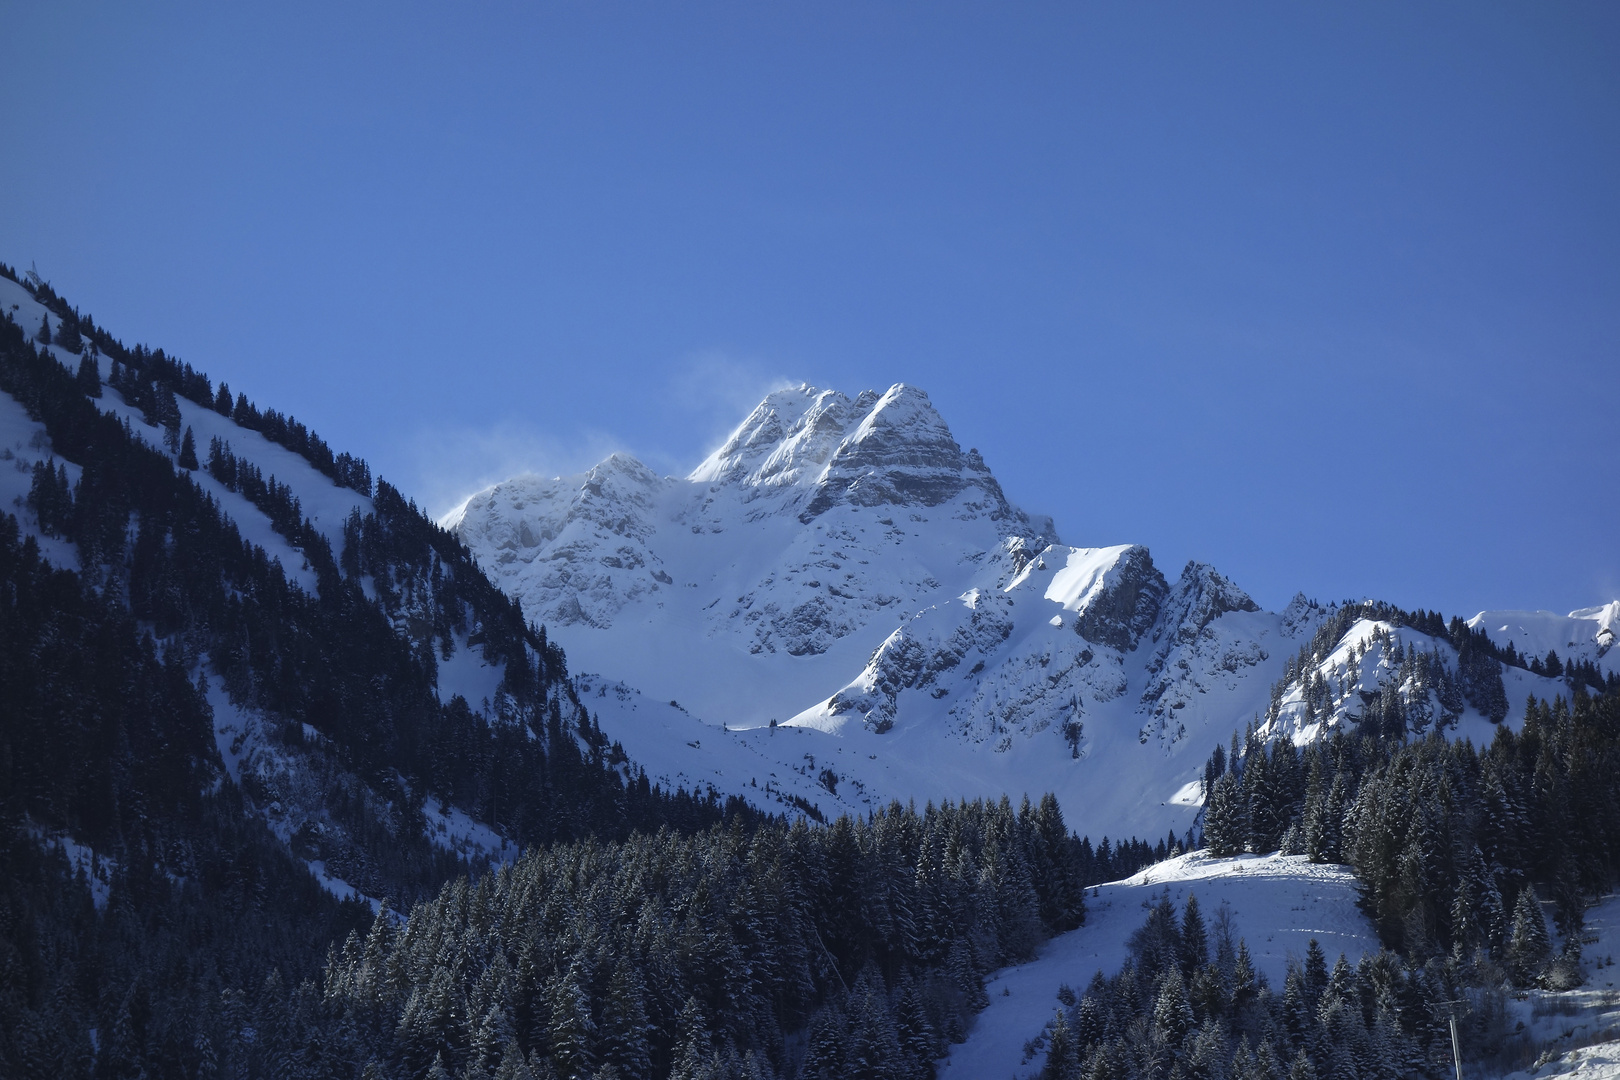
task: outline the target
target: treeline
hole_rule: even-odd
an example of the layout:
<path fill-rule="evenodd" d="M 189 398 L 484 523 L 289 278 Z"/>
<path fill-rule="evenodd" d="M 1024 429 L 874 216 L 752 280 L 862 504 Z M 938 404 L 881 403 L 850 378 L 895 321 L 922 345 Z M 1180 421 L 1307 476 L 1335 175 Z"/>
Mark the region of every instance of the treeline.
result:
<path fill-rule="evenodd" d="M 773 1077 L 929 1077 L 936 1059 L 985 1003 L 983 973 L 1029 955 L 1048 934 L 1078 926 L 1084 912 L 1075 841 L 1049 795 L 1036 806 L 975 802 L 916 810 L 895 805 L 866 819 L 843 817 L 826 826 L 767 824 L 750 833 L 734 826 L 685 837 L 665 831 L 615 844 L 590 841 L 538 851 L 475 883 L 459 882 L 413 912 L 402 930 L 384 917 L 334 955 L 323 978 L 323 1018 L 289 1053 L 288 1076 L 315 1040 L 326 1054 L 340 1041 L 353 1071 L 377 1077 Z"/>
<path fill-rule="evenodd" d="M 21 280 L 12 268 L 0 262 L 0 275 L 25 285 L 37 301 L 59 318 L 54 332 L 49 326 L 49 315 L 33 339 L 45 343 L 53 343 L 77 355 L 88 347 L 127 369 L 119 374 L 130 383 L 152 387 L 153 397 L 167 391 L 214 410 L 308 460 L 314 468 L 340 485 L 370 496 L 373 476 L 367 462 L 346 453 L 334 453 L 327 443 L 298 420 L 271 409 L 261 410 L 240 393 L 233 399 L 225 383 L 221 383 L 216 393 L 208 376 L 159 349 L 151 350 L 142 345 L 128 347 L 98 326 L 90 316 L 69 305 L 44 281 L 32 274 Z M 148 395 L 138 386 L 131 386 L 130 394 Z"/>
<path fill-rule="evenodd" d="M 1507 715 L 1508 705 L 1501 677 L 1500 663 L 1525 666 L 1510 645 L 1505 649 L 1498 647 L 1483 630 L 1473 629 L 1456 616 L 1448 624 L 1438 612 L 1407 611 L 1380 601 L 1347 602 L 1334 608 L 1309 641 L 1288 661 L 1283 678 L 1273 686 L 1266 720 L 1277 718 L 1285 692 L 1294 682 L 1301 681 L 1308 707 L 1320 705 L 1323 676 L 1315 669 L 1332 655 L 1354 624 L 1363 619 L 1412 629 L 1443 642 L 1448 641 L 1459 654 L 1455 672 L 1444 666 L 1433 674 L 1429 684 L 1467 701 L 1495 723 Z M 1386 631 L 1382 640 L 1387 645 L 1395 644 Z M 1454 715 L 1460 711 L 1460 701 L 1450 712 Z"/>
<path fill-rule="evenodd" d="M 1521 732 L 1500 726 L 1488 748 L 1437 736 L 1406 742 L 1340 730 L 1300 751 L 1286 738 L 1266 748 L 1252 732 L 1244 752 L 1215 779 L 1204 810 L 1204 844 L 1213 855 L 1278 850 L 1353 867 L 1365 891 L 1367 907 L 1385 943 L 1416 960 L 1443 955 L 1501 963 L 1518 983 L 1572 978 L 1570 957 L 1527 966 L 1507 953 L 1520 907 L 1550 899 L 1569 948 L 1577 953 L 1585 899 L 1613 885 L 1620 873 L 1620 797 L 1611 780 L 1620 773 L 1620 693 L 1589 696 L 1578 686 L 1572 701 L 1528 702 Z"/>
<path fill-rule="evenodd" d="M 1444 1003 L 1462 996 L 1455 969 L 1441 963 L 1413 964 L 1386 950 L 1364 956 L 1353 966 L 1341 955 L 1331 969 L 1317 941 L 1311 940 L 1302 963 L 1291 959 L 1280 994 L 1256 968 L 1244 940 L 1234 940 L 1227 909 L 1222 908 L 1208 927 L 1192 894 L 1179 919 L 1166 893 L 1130 941 L 1131 957 L 1120 972 L 1106 979 L 1100 972 L 1081 996 L 1064 986 L 1053 1019 L 1028 1049 L 1047 1052 L 1040 1080 L 1077 1080 L 1105 1077 L 1115 1080 L 1177 1076 L 1192 1080 L 1305 1080 L 1340 1078 L 1372 1080 L 1451 1075 L 1451 1046 Z"/>
<path fill-rule="evenodd" d="M 419 807 L 423 793 L 481 787 L 501 797 L 501 819 L 519 843 L 567 839 L 586 827 L 608 836 L 667 822 L 650 787 L 624 781 L 606 759 L 611 755 L 566 685 L 563 655 L 479 572 L 463 546 L 385 484 L 378 484 L 374 513 L 349 526 L 358 540 L 342 558 L 363 570 L 381 599 L 367 599 L 358 576 L 344 576 L 325 539 L 304 521 L 293 533 L 318 573 L 318 595 L 305 594 L 260 548 L 243 540 L 234 525 L 190 478 L 92 403 L 58 362 L 34 349 L 10 320 L 0 326 L 0 385 L 44 423 L 56 453 L 81 467 L 72 492 L 65 491 L 65 468 L 42 469 L 38 502 L 51 528 L 75 544 L 90 584 L 118 595 L 158 638 L 175 642 L 197 663 L 205 655 L 236 703 L 260 709 L 296 734 L 307 723 L 333 744 L 344 764 L 388 799 Z M 506 669 L 500 695 L 507 724 L 488 725 L 464 707 L 441 705 L 434 689 L 437 658 L 458 627 Z M 688 795 L 670 809 L 682 827 L 704 827 L 721 816 L 720 808 L 700 809 Z M 412 616 L 422 617 L 427 633 L 413 633 Z M 564 731 L 562 745 L 549 744 L 551 731 Z M 435 649 L 433 627 L 445 634 Z"/>

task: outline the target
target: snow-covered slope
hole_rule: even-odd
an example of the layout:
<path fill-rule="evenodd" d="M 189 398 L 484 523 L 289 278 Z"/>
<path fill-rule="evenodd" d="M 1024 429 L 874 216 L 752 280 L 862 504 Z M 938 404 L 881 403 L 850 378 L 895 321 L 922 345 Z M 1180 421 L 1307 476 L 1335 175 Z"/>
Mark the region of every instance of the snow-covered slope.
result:
<path fill-rule="evenodd" d="M 1451 644 L 1410 629 L 1366 621 L 1350 626 L 1327 658 L 1295 659 L 1334 611 L 1298 597 L 1283 613 L 1266 613 L 1215 568 L 1190 562 L 1172 582 L 1142 546 L 1072 547 L 1058 543 L 1051 523 L 1012 506 L 977 451 L 961 449 L 923 390 L 900 385 L 854 396 L 802 386 L 770 394 L 687 478 L 660 477 L 634 458 L 616 454 L 581 476 L 515 478 L 474 495 L 445 519 L 492 575 L 565 646 L 575 669 L 599 673 L 590 708 L 654 776 L 695 780 L 760 801 L 806 800 L 829 814 L 886 802 L 1055 791 L 1071 824 L 1092 837 L 1184 833 L 1200 808 L 1202 768 L 1213 747 L 1258 718 L 1267 733 L 1306 740 L 1354 718 L 1389 683 L 1414 714 L 1433 696 L 1433 722 L 1485 740 L 1491 723 L 1458 695 L 1413 673 L 1416 653 L 1457 667 Z M 1562 655 L 1568 640 L 1612 641 L 1613 610 L 1573 615 L 1555 634 Z M 1509 668 L 1505 690 L 1515 712 L 1526 695 L 1568 692 L 1560 683 Z M 649 700 L 675 711 L 648 728 Z M 653 736 L 702 724 L 708 737 Z M 1323 706 L 1318 676 L 1332 683 L 1333 707 Z"/>
<path fill-rule="evenodd" d="M 1563 662 L 1587 660 L 1597 664 L 1604 670 L 1620 670 L 1620 654 L 1612 651 L 1620 632 L 1620 599 L 1605 605 L 1578 610 L 1562 616 L 1546 611 L 1483 611 L 1468 622 L 1471 627 L 1484 630 L 1497 644 L 1505 646 L 1511 643 L 1519 654 L 1544 659 L 1549 652 L 1556 652 Z"/>
<path fill-rule="evenodd" d="M 329 804 L 340 787 L 349 799 L 364 785 L 322 758 L 323 734 L 306 724 L 302 749 L 278 735 L 283 719 L 232 700 L 223 690 L 209 656 L 194 661 L 193 677 L 206 680 L 221 763 L 231 778 L 251 790 L 249 803 L 331 891 L 342 897 L 361 892 L 344 874 L 364 884 L 353 870 L 362 860 L 359 848 L 330 823 Z M 217 438 L 244 469 L 249 467 L 296 498 L 299 518 L 313 526 L 340 560 L 344 554 L 346 525 L 357 512 L 363 518 L 377 509 L 371 496 L 334 482 L 305 457 L 207 406 L 175 395 L 179 431 L 191 431 L 199 458 L 206 462 L 211 442 Z M 96 588 L 106 579 L 97 566 L 83 567 L 75 544 L 44 529 L 28 499 L 36 463 L 65 471 L 70 487 L 80 479 L 81 466 L 58 457 L 44 426 L 15 397 L 0 391 L 0 509 L 15 516 L 22 530 L 36 540 L 44 557 L 58 566 L 83 571 Z M 184 473 L 214 502 L 242 537 L 278 563 L 289 581 L 311 595 L 317 594 L 317 572 L 289 529 L 279 532 L 268 514 L 245 495 L 220 482 L 206 467 Z M 450 647 L 434 651 L 440 700 L 460 694 L 488 717 L 505 669 L 469 640 L 480 630 L 475 617 L 451 633 Z M 496 834 L 454 807 L 429 799 L 425 808 L 427 840 L 474 859 L 513 857 Z M 127 432 L 179 468 L 179 441 L 113 385 L 103 385 L 94 406 L 125 424 Z M 400 636 L 432 646 L 421 589 L 408 588 L 384 602 L 368 574 L 360 586 L 382 607 Z M 44 318 L 55 328 L 62 322 L 23 285 L 0 275 L 0 311 L 32 336 Z M 111 375 L 111 361 L 89 349 L 81 355 L 53 343 L 40 347 L 72 373 L 86 357 L 95 360 L 103 384 Z M 559 702 L 568 721 L 575 719 L 571 701 Z"/>
<path fill-rule="evenodd" d="M 335 552 L 342 552 L 342 527 L 352 511 L 371 512 L 371 498 L 338 485 L 315 469 L 306 459 L 222 415 L 183 398 L 177 399 L 182 429 L 192 427 L 200 454 L 205 457 L 211 439 L 217 437 L 229 443 L 234 454 L 296 492 L 305 516 L 329 539 Z M 0 506 L 19 517 L 23 527 L 39 537 L 48 557 L 54 554 L 67 567 L 78 568 L 70 545 L 41 533 L 25 505 L 32 463 L 37 459 L 55 460 L 42 425 L 30 419 L 21 405 L 0 391 L 0 474 Z M 236 524 L 244 539 L 263 547 L 269 556 L 280 560 L 290 579 L 313 593 L 315 578 L 303 555 L 273 528 L 267 515 L 245 497 L 228 489 L 200 468 L 190 474 Z M 176 450 L 166 445 L 163 429 L 150 424 L 140 409 L 126 402 L 119 391 L 106 386 L 96 403 L 103 411 L 128 422 L 131 431 L 151 447 L 176 459 Z M 0 308 L 24 329 L 36 328 L 48 313 L 21 284 L 0 276 Z M 68 370 L 76 370 L 81 358 L 58 345 L 45 346 Z M 96 357 L 100 376 L 105 381 L 110 374 L 108 358 Z M 77 480 L 76 466 L 66 462 L 70 480 Z"/>
<path fill-rule="evenodd" d="M 1088 891 L 1086 925 L 1046 942 L 1036 960 L 997 972 L 986 984 L 990 1004 L 977 1018 L 965 1042 L 953 1048 L 939 1072 L 943 1080 L 1037 1076 L 1045 1058 L 1025 1061 L 1024 1044 L 1040 1033 L 1058 1006 L 1057 991 L 1064 983 L 1081 992 L 1097 972 L 1109 977 L 1119 972 L 1127 957 L 1127 939 L 1145 922 L 1147 908 L 1167 892 L 1178 912 L 1184 908 L 1188 894 L 1195 895 L 1206 920 L 1213 918 L 1223 905 L 1229 909 L 1233 935 L 1246 941 L 1257 969 L 1276 987 L 1282 987 L 1290 957 L 1302 964 L 1310 941 L 1316 939 L 1331 963 L 1342 953 L 1353 965 L 1365 953 L 1380 948 L 1376 933 L 1357 905 L 1359 893 L 1354 875 L 1346 867 L 1313 865 L 1303 856 L 1246 856 L 1218 859 L 1196 852 L 1150 867 L 1133 877 Z"/>

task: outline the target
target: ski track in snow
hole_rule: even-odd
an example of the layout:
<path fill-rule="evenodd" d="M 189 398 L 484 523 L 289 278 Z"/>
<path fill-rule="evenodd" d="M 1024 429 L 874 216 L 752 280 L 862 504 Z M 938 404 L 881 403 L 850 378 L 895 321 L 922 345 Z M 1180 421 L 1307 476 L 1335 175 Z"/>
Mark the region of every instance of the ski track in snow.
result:
<path fill-rule="evenodd" d="M 1189 893 L 1195 894 L 1208 927 L 1223 903 L 1230 907 L 1235 935 L 1246 941 L 1257 970 L 1265 974 L 1275 990 L 1281 991 L 1290 957 L 1302 964 L 1311 939 L 1319 942 L 1331 966 L 1342 952 L 1353 965 L 1365 952 L 1376 952 L 1380 944 L 1366 916 L 1356 907 L 1357 883 L 1348 867 L 1311 864 L 1306 856 L 1252 855 L 1220 859 L 1194 852 L 1149 867 L 1133 877 L 1087 890 L 1085 925 L 1045 942 L 1036 960 L 995 972 L 985 983 L 991 1004 L 977 1016 L 965 1042 L 953 1048 L 940 1067 L 940 1080 L 977 1080 L 1038 1075 L 1044 1061 L 1044 1053 L 1024 1062 L 1024 1044 L 1041 1032 L 1059 1006 L 1055 995 L 1063 983 L 1082 994 L 1096 972 L 1114 976 L 1128 959 L 1127 940 L 1146 921 L 1148 910 L 1168 890 L 1179 917 Z"/>

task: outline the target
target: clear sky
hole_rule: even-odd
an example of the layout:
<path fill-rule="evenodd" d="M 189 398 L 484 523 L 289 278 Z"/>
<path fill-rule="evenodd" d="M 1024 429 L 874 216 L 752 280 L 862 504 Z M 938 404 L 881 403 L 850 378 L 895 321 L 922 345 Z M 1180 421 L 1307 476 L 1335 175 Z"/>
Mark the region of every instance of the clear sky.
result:
<path fill-rule="evenodd" d="M 1323 600 L 1366 595 L 1467 615 L 1482 607 L 1578 608 L 1620 596 L 1620 6 L 1604 4 L 347 4 L 45 4 L 0 0 L 0 260 L 38 272 L 126 341 L 164 347 L 260 402 L 292 413 L 439 512 L 476 487 L 519 470 L 572 471 L 621 448 L 672 474 L 688 471 L 772 384 L 793 380 L 855 392 L 903 381 L 925 387 L 963 444 L 978 447 L 1015 501 L 1052 516 L 1069 544 L 1147 543 L 1170 575 L 1189 557 L 1214 563 L 1271 608 L 1299 590 Z"/>

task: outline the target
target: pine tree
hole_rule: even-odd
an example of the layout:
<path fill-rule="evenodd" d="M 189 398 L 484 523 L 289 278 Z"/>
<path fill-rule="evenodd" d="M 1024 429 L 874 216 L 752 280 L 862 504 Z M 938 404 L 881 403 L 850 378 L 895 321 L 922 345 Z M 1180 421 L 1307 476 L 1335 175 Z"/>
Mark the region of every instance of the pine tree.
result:
<path fill-rule="evenodd" d="M 178 464 L 180 468 L 188 470 L 196 470 L 199 466 L 193 430 L 190 426 L 186 426 L 178 457 Z"/>
<path fill-rule="evenodd" d="M 1183 912 L 1181 930 L 1181 962 L 1184 973 L 1190 976 L 1205 966 L 1209 960 L 1207 932 L 1195 894 L 1189 893 Z"/>
<path fill-rule="evenodd" d="M 52 335 L 48 315 L 42 317 L 42 323 L 40 328 L 35 335 L 35 340 L 41 344 L 47 345 L 51 343 Z"/>
<path fill-rule="evenodd" d="M 1311 938 L 1308 943 L 1304 971 L 1304 986 L 1307 996 L 1307 1002 L 1312 1012 L 1315 1012 L 1322 996 L 1328 986 L 1329 978 L 1324 952 L 1315 938 Z"/>
<path fill-rule="evenodd" d="M 1153 1012 L 1153 1020 L 1155 1027 L 1170 1047 L 1180 1049 L 1194 1023 L 1194 1015 L 1179 967 L 1170 966 L 1163 977 Z"/>
<path fill-rule="evenodd" d="M 1052 1021 L 1046 1061 L 1039 1075 L 1041 1080 L 1080 1080 L 1080 1050 L 1064 1010 L 1058 1009 Z"/>
<path fill-rule="evenodd" d="M 83 348 L 83 340 L 77 324 L 73 319 L 65 319 L 59 324 L 55 337 L 56 344 L 71 353 L 78 354 Z"/>
<path fill-rule="evenodd" d="M 888 1080 L 900 1072 L 901 1053 L 897 1031 L 883 995 L 881 979 L 875 976 L 873 969 L 869 968 L 856 986 L 852 1010 L 849 1017 L 850 1025 L 845 1076 L 853 1080 Z"/>
<path fill-rule="evenodd" d="M 495 1080 L 537 1080 L 515 1039 L 508 1042 L 503 1052 L 501 1062 L 495 1073 Z"/>
<path fill-rule="evenodd" d="M 583 975 L 576 964 L 555 981 L 549 994 L 551 1011 L 545 1028 L 551 1061 L 561 1080 L 588 1080 L 594 1065 L 592 1052 L 595 1030 Z"/>
<path fill-rule="evenodd" d="M 1551 947 L 1543 915 L 1537 902 L 1533 888 L 1527 887 L 1520 892 L 1514 911 L 1511 936 L 1508 947 L 1509 959 L 1517 980 L 1523 985 L 1531 983 L 1539 973 L 1550 955 Z"/>
<path fill-rule="evenodd" d="M 811 1024 L 807 1051 L 799 1074 L 805 1080 L 840 1080 L 845 1074 L 846 1026 L 842 1012 L 833 1005 L 820 1011 Z"/>
<path fill-rule="evenodd" d="M 102 394 L 102 387 L 95 353 L 93 349 L 81 357 L 77 370 L 76 383 L 80 390 L 87 396 L 91 398 L 100 398 Z"/>
<path fill-rule="evenodd" d="M 653 1073 L 647 1037 L 651 1030 L 644 1004 L 644 988 L 641 978 L 627 958 L 622 958 L 615 968 L 603 1007 L 602 1054 L 607 1063 L 612 1064 L 626 1080 L 644 1080 Z"/>
<path fill-rule="evenodd" d="M 1210 854 L 1221 857 L 1235 855 L 1242 851 L 1248 832 L 1247 817 L 1243 806 L 1238 776 L 1230 771 L 1217 778 L 1206 801 L 1203 823 L 1203 840 Z"/>
<path fill-rule="evenodd" d="M 934 1073 L 933 1062 L 939 1051 L 935 1034 L 924 1004 L 913 981 L 908 979 L 902 989 L 896 1005 L 896 1026 L 902 1052 L 910 1063 L 909 1076 L 931 1080 Z"/>

